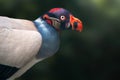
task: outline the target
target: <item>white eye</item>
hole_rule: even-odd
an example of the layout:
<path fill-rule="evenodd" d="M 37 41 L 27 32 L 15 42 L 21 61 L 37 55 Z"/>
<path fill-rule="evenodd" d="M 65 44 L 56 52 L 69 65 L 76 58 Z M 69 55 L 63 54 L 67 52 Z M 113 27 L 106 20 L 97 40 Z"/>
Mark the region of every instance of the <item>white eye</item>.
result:
<path fill-rule="evenodd" d="M 66 19 L 66 17 L 65 16 L 61 16 L 60 18 L 62 21 Z"/>

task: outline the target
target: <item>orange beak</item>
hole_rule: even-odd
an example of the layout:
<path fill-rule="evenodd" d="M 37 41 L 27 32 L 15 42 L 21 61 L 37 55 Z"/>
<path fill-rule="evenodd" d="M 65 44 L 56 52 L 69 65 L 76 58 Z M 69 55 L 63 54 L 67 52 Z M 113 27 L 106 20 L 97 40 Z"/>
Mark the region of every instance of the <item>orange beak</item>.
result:
<path fill-rule="evenodd" d="M 82 22 L 77 18 L 76 18 L 72 15 L 70 15 L 70 23 L 72 27 L 72 30 L 80 31 L 81 32 L 83 27 L 82 24 Z"/>

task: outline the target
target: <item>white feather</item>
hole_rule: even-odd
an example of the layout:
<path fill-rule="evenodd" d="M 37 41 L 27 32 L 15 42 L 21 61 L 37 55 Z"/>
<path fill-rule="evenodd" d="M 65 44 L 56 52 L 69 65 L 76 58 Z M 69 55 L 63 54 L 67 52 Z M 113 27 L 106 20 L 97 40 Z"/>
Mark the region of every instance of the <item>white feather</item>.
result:
<path fill-rule="evenodd" d="M 24 30 L 28 30 L 37 31 L 36 27 L 35 27 L 33 22 L 28 20 L 21 19 L 17 19 L 11 18 L 0 16 L 0 27 L 5 27 L 15 29 L 22 30 L 20 29 Z"/>
<path fill-rule="evenodd" d="M 40 34 L 37 30 L 32 21 L 20 19 L 16 19 L 5 17 L 0 16 L 0 64 L 16 67 L 21 69 L 19 70 L 8 79 L 9 80 L 14 80 L 14 79 L 19 77 L 31 67 L 38 62 L 44 59 L 37 59 L 36 56 L 41 46 L 42 42 L 42 38 Z"/>
<path fill-rule="evenodd" d="M 38 32 L 25 30 L 7 29 L 9 28 L 0 28 L 0 64 L 2 64 L 10 66 L 17 67 L 19 68 L 23 66 L 31 60 L 31 58 L 37 54 L 40 48 L 42 40 L 41 36 Z"/>

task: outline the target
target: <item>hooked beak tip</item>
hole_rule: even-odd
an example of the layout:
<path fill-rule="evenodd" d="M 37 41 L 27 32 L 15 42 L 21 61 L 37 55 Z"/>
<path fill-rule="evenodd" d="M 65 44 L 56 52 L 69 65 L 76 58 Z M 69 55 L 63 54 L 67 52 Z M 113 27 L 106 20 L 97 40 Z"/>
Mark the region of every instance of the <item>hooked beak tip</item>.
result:
<path fill-rule="evenodd" d="M 83 27 L 82 22 L 78 22 L 78 26 L 77 26 L 76 30 L 82 32 Z"/>

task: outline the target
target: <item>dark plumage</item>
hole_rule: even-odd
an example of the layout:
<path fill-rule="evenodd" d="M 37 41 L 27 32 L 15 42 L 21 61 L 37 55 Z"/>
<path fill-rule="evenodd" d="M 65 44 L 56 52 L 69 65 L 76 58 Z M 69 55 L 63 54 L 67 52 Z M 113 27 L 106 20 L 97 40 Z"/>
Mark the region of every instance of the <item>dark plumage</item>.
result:
<path fill-rule="evenodd" d="M 15 72 L 19 70 L 18 68 L 14 67 L 12 67 L 4 65 L 0 65 L 0 80 L 5 80 L 13 75 Z"/>

